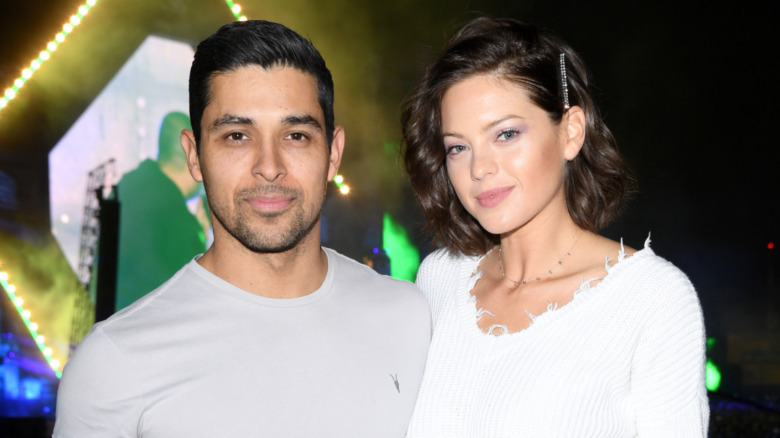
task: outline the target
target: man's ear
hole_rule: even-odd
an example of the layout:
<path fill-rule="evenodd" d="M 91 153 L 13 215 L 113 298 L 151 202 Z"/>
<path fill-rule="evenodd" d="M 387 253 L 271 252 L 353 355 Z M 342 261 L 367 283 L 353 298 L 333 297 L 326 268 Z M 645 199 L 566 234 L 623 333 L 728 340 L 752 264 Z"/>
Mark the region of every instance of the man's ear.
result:
<path fill-rule="evenodd" d="M 578 106 L 573 106 L 567 110 L 562 121 L 565 125 L 565 130 L 566 140 L 564 148 L 564 158 L 569 161 L 573 160 L 579 153 L 584 143 L 587 124 L 585 112 Z"/>
<path fill-rule="evenodd" d="M 199 157 L 194 134 L 191 130 L 185 129 L 181 131 L 180 140 L 181 144 L 187 159 L 188 170 L 195 181 L 202 182 L 203 178 L 199 162 Z"/>
<path fill-rule="evenodd" d="M 336 126 L 334 129 L 333 139 L 330 148 L 329 164 L 327 180 L 330 181 L 334 178 L 337 173 L 342 157 L 345 141 L 345 136 L 344 129 L 340 126 Z"/>

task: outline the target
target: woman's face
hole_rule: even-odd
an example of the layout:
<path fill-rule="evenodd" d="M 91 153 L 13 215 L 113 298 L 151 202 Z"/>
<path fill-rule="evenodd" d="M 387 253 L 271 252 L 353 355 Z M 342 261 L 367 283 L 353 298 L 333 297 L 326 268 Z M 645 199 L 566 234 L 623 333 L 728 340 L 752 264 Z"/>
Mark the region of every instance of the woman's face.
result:
<path fill-rule="evenodd" d="M 441 108 L 443 140 L 449 177 L 460 201 L 466 209 L 489 233 L 500 234 L 510 232 L 533 222 L 554 220 L 568 214 L 564 194 L 564 162 L 574 158 L 579 150 L 577 143 L 569 138 L 573 132 L 565 116 L 561 124 L 553 124 L 545 111 L 534 104 L 521 86 L 493 75 L 473 75 L 455 84 L 444 95 Z"/>

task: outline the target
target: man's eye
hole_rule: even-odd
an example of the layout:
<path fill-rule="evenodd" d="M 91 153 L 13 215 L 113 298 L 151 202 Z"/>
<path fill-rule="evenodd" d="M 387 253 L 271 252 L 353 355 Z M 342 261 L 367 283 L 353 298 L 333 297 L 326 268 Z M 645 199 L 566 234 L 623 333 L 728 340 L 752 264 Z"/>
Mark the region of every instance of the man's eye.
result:
<path fill-rule="evenodd" d="M 228 135 L 228 139 L 234 141 L 240 141 L 245 139 L 245 135 L 242 133 L 238 132 L 234 132 L 229 134 Z"/>
<path fill-rule="evenodd" d="M 301 141 L 306 139 L 306 135 L 302 133 L 298 132 L 288 135 L 293 140 L 297 141 Z"/>

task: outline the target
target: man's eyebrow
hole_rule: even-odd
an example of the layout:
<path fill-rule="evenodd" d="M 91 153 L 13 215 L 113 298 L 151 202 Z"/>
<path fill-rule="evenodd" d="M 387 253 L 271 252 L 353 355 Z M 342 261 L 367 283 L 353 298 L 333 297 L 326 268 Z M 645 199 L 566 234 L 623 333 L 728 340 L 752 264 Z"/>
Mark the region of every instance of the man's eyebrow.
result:
<path fill-rule="evenodd" d="M 225 125 L 246 125 L 253 126 L 254 122 L 251 118 L 238 116 L 230 114 L 227 114 L 217 119 L 210 125 L 208 130 L 212 132 Z"/>
<path fill-rule="evenodd" d="M 302 125 L 309 125 L 320 131 L 324 131 L 321 125 L 317 119 L 310 115 L 291 115 L 284 117 L 281 121 L 283 125 L 289 126 Z"/>

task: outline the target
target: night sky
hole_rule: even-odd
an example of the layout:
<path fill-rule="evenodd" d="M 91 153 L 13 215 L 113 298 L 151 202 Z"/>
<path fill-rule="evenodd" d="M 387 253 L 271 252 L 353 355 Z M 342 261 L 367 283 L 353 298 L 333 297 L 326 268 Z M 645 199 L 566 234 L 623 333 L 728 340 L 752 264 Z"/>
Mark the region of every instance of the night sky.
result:
<path fill-rule="evenodd" d="M 640 193 L 626 205 L 625 214 L 604 233 L 639 248 L 651 232 L 654 251 L 687 271 L 700 294 L 709 333 L 719 335 L 734 331 L 780 331 L 777 253 L 767 249 L 767 242 L 780 243 L 778 193 L 778 91 L 776 22 L 759 2 L 709 2 L 697 6 L 682 2 L 610 2 L 476 1 L 382 2 L 288 0 L 265 1 L 240 1 L 247 16 L 281 22 L 310 38 L 321 51 L 334 76 L 336 87 L 336 119 L 347 131 L 347 147 L 341 171 L 354 188 L 354 200 L 397 215 L 422 245 L 419 214 L 405 183 L 392 145 L 400 141 L 399 112 L 401 101 L 449 35 L 465 21 L 480 14 L 513 17 L 554 29 L 582 55 L 592 72 L 602 113 L 638 176 Z M 0 228 L 33 240 L 48 229 L 47 153 L 150 32 L 195 44 L 233 18 L 222 0 L 184 0 L 140 1 L 100 0 L 81 25 L 0 115 L 0 170 L 16 180 L 17 207 L 0 209 Z M 0 29 L 0 86 L 4 91 L 82 2 L 30 0 L 4 3 Z"/>

